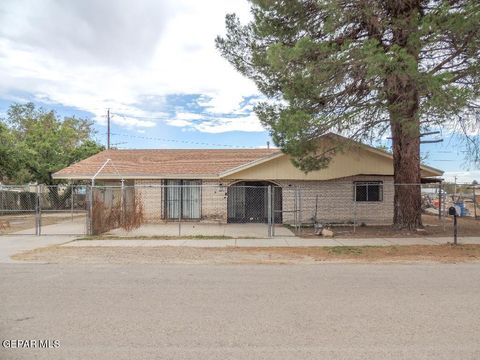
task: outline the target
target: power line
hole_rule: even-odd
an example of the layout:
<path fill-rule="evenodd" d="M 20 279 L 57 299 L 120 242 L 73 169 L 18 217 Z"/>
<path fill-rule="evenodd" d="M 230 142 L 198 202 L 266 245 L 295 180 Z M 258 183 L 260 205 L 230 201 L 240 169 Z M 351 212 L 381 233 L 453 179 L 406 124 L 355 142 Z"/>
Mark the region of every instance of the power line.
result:
<path fill-rule="evenodd" d="M 427 140 L 420 140 L 420 144 L 431 143 L 438 143 L 443 142 L 443 138 L 439 138 L 441 139 Z M 420 138 L 425 136 L 434 135 L 440 134 L 440 131 L 430 131 L 428 132 L 422 133 L 418 136 L 420 136 Z"/>
<path fill-rule="evenodd" d="M 136 116 L 117 113 L 112 113 L 112 115 L 121 116 L 119 117 L 128 118 L 138 119 L 147 120 L 166 120 L 167 118 L 167 116 L 161 117 L 141 116 L 135 115 Z"/>
<path fill-rule="evenodd" d="M 107 149 L 110 149 L 110 110 L 108 107 L 107 112 Z"/>
<path fill-rule="evenodd" d="M 201 142 L 192 141 L 184 140 L 169 139 L 156 137 L 143 136 L 127 134 L 111 133 L 111 135 L 118 136 L 133 138 L 137 139 L 150 140 L 154 140 L 167 142 L 180 143 L 197 145 L 212 146 L 224 147 L 233 148 L 242 148 L 249 149 L 254 147 L 233 145 L 221 144 Z"/>

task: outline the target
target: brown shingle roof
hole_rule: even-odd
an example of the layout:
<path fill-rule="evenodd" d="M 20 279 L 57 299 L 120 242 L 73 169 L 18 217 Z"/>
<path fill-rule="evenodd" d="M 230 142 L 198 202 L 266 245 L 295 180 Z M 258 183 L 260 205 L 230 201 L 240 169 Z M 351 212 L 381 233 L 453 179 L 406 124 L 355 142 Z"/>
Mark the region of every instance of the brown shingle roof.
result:
<path fill-rule="evenodd" d="M 279 153 L 278 149 L 175 149 L 115 150 L 111 149 L 103 151 L 95 155 L 61 170 L 54 174 L 54 178 L 60 179 L 91 178 L 107 160 L 112 159 L 99 174 L 97 178 L 120 177 L 146 177 L 150 176 L 159 177 L 215 177 L 224 172 L 232 169 L 270 156 Z"/>

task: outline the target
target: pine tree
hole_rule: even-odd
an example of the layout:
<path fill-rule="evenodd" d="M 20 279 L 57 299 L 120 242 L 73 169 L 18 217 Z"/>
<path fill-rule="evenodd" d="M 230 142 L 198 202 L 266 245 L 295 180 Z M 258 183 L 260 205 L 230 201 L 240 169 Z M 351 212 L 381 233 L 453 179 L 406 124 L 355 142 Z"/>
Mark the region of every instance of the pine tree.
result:
<path fill-rule="evenodd" d="M 258 105 L 255 110 L 261 121 L 270 131 L 275 144 L 294 158 L 294 164 L 304 171 L 311 171 L 327 166 L 332 154 L 318 151 L 318 137 L 333 131 L 357 140 L 369 140 L 390 131 L 394 163 L 394 182 L 403 186 L 396 186 L 394 202 L 394 224 L 398 227 L 415 228 L 421 226 L 421 198 L 419 185 L 407 185 L 420 183 L 420 136 L 422 131 L 448 126 L 456 126 L 470 136 L 468 143 L 478 155 L 479 136 L 477 118 L 479 106 L 477 100 L 480 81 L 480 2 L 476 0 L 423 1 L 418 0 L 250 0 L 253 21 L 243 26 L 234 13 L 226 16 L 226 36 L 216 38 L 216 44 L 222 55 L 240 72 L 254 81 L 268 100 Z"/>

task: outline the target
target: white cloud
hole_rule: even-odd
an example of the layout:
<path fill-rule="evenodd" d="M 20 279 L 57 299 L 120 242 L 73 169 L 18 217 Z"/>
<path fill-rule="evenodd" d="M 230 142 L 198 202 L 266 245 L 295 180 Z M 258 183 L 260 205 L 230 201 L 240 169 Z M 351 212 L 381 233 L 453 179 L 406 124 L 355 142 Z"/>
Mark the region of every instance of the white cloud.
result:
<path fill-rule="evenodd" d="M 199 104 L 207 108 L 209 112 L 216 113 L 226 113 L 239 110 L 239 105 L 243 99 L 243 95 L 234 89 L 231 88 L 227 91 L 223 91 L 218 93 L 214 92 L 213 93 L 209 92 L 210 98 L 203 101 L 199 102 Z"/>
<path fill-rule="evenodd" d="M 4 0 L 1 15 L 3 25 L 1 31 L 2 37 L 16 42 L 24 47 L 34 49 L 38 52 L 56 59 L 66 60 L 71 64 L 102 64 L 114 66 L 129 64 L 136 66 L 140 66 L 151 57 L 154 51 L 152 45 L 157 42 L 169 18 L 175 14 L 175 8 L 172 2 L 151 0 L 142 0 L 141 6 L 130 1 L 106 0 L 99 1 L 93 0 L 71 1 L 67 2 L 51 0 L 33 1 Z"/>
<path fill-rule="evenodd" d="M 204 116 L 200 114 L 196 113 L 191 113 L 177 112 L 176 117 L 176 119 L 189 121 L 190 120 L 199 120 L 203 118 Z"/>
<path fill-rule="evenodd" d="M 182 127 L 182 130 L 186 131 L 191 130 L 195 130 L 207 133 L 222 133 L 232 131 L 237 131 L 260 132 L 265 130 L 261 125 L 257 117 L 254 113 L 244 116 L 229 117 L 210 113 L 204 114 L 195 114 L 182 113 L 177 114 L 177 118 L 166 120 L 166 123 L 172 126 Z"/>
<path fill-rule="evenodd" d="M 179 127 L 187 127 L 192 125 L 192 122 L 188 120 L 178 119 L 170 119 L 165 122 L 169 125 Z"/>
<path fill-rule="evenodd" d="M 249 116 L 230 118 L 221 117 L 219 118 L 214 118 L 206 120 L 192 126 L 197 130 L 202 132 L 213 133 L 221 133 L 231 131 L 237 131 L 260 132 L 264 130 L 255 114 L 251 113 Z"/>
<path fill-rule="evenodd" d="M 161 99 L 170 94 L 203 94 L 203 104 L 211 114 L 222 114 L 239 113 L 244 96 L 258 95 L 258 91 L 253 83 L 239 74 L 215 49 L 214 40 L 216 35 L 224 33 L 224 19 L 227 12 L 235 12 L 244 19 L 249 17 L 249 3 L 244 0 L 208 0 L 202 1 L 180 0 L 141 0 L 107 0 L 61 1 L 47 0 L 36 2 L 25 0 L 3 0 L 0 5 L 0 96 L 6 97 L 16 93 L 29 93 L 39 99 L 92 112 L 100 123 L 107 108 L 126 117 L 113 117 L 112 121 L 120 126 L 137 127 L 151 127 L 155 120 L 167 119 L 163 113 Z M 222 129 L 235 128 L 234 120 L 222 120 L 207 120 L 205 125 L 195 125 L 198 131 L 218 132 Z M 155 99 L 155 114 L 143 109 L 150 99 Z M 182 118 L 177 114 L 177 120 L 198 120 L 193 118 Z"/>
<path fill-rule="evenodd" d="M 142 128 L 150 128 L 155 127 L 156 123 L 154 121 L 144 120 L 138 120 L 140 119 L 124 116 L 120 116 L 122 117 L 114 117 L 114 120 L 112 119 L 113 122 L 121 126 L 129 128 L 139 127 Z M 96 118 L 98 122 L 103 124 L 106 121 L 104 117 L 102 117 L 98 119 Z"/>

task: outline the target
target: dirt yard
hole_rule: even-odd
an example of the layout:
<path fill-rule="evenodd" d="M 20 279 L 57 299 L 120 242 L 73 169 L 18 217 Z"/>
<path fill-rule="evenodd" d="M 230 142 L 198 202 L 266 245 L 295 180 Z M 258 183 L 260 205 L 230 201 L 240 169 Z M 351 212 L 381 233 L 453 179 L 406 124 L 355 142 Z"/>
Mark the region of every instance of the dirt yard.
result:
<path fill-rule="evenodd" d="M 370 263 L 413 262 L 448 262 L 446 263 L 480 261 L 480 245 L 460 245 L 456 246 L 448 245 L 417 245 L 413 246 L 397 246 L 373 247 L 369 246 L 347 247 L 275 248 L 203 248 L 181 247 L 70 247 L 56 246 L 38 249 L 13 256 L 14 260 L 54 263 L 116 263 L 199 264 L 317 264 L 323 262 L 349 262 Z"/>
<path fill-rule="evenodd" d="M 354 232 L 353 226 L 334 226 L 329 228 L 334 232 L 335 237 L 343 238 L 396 237 L 414 237 L 451 236 L 453 233 L 453 219 L 449 217 L 439 220 L 437 216 L 431 215 L 423 215 L 422 218 L 424 229 L 417 231 L 398 230 L 388 226 L 357 226 Z M 458 236 L 480 236 L 480 219 L 466 218 L 458 218 Z M 317 237 L 312 228 L 307 228 L 302 230 L 301 236 L 306 238 Z"/>

